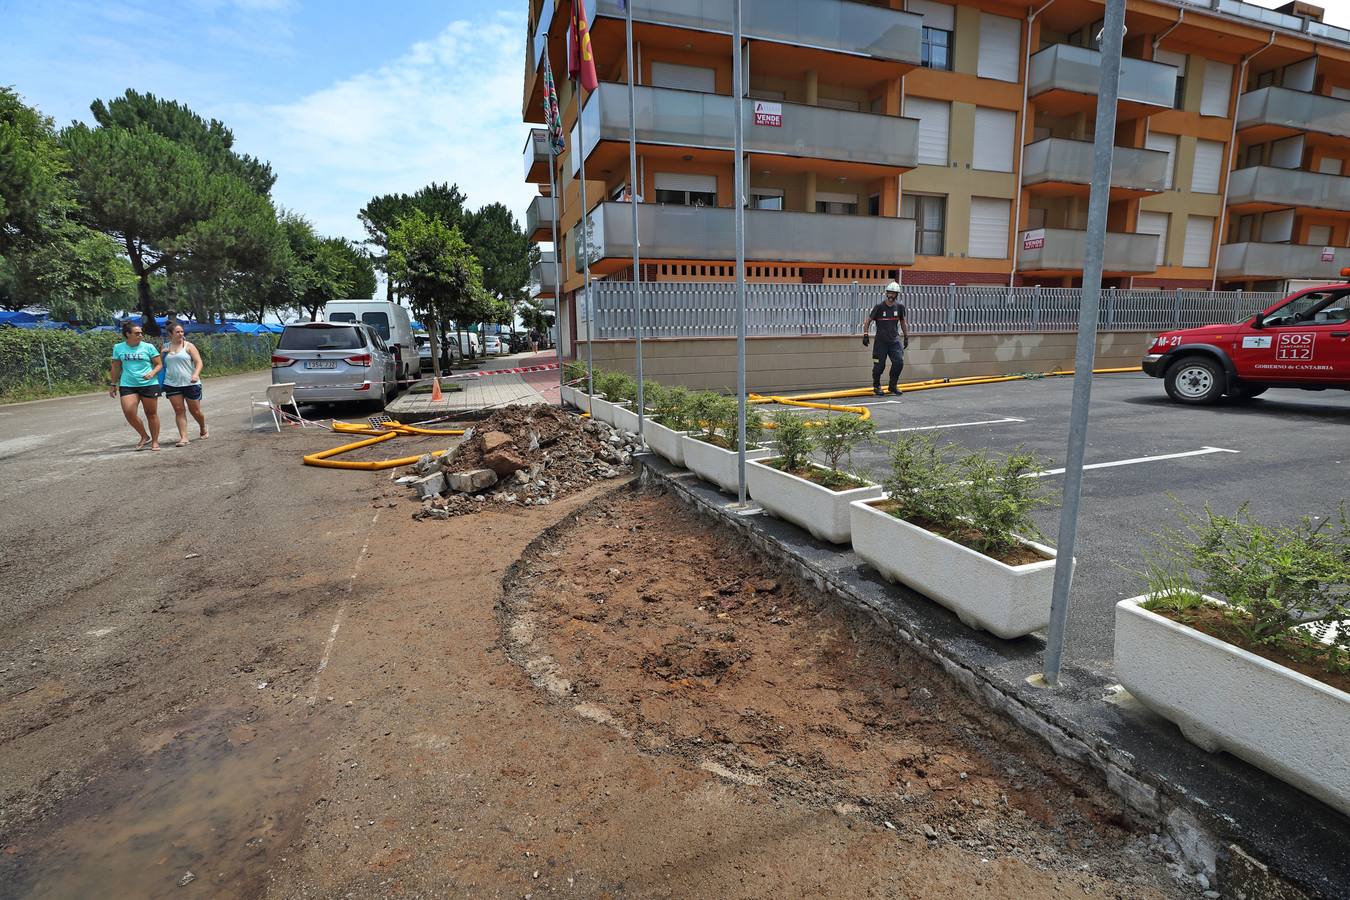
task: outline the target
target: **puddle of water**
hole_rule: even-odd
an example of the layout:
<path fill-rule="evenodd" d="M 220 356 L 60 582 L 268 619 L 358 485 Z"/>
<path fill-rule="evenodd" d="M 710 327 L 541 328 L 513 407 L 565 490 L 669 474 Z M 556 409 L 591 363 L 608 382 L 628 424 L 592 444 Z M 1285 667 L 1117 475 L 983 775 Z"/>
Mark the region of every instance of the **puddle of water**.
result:
<path fill-rule="evenodd" d="M 99 778 L 50 816 L 51 825 L 6 847 L 0 858 L 0 897 L 62 898 L 107 896 L 162 897 L 244 897 L 262 894 L 268 867 L 284 853 L 303 822 L 306 809 L 305 782 L 318 753 L 317 728 L 307 723 L 272 730 L 259 723 L 229 726 L 219 721 L 175 736 L 154 750 Z M 162 742 L 162 738 L 142 745 L 148 750 Z M 189 871 L 195 877 L 182 884 Z"/>

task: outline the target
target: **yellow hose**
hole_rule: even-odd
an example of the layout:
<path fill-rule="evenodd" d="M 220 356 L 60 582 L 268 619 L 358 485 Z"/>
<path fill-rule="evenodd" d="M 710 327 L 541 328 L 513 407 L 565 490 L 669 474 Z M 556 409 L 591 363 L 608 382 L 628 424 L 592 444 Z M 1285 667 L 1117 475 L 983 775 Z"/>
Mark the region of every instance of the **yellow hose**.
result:
<path fill-rule="evenodd" d="M 335 421 L 331 429 L 337 433 L 372 435 L 366 439 L 304 456 L 303 463 L 310 466 L 348 470 L 375 471 L 413 464 L 422 456 L 417 455 L 393 459 L 357 462 L 331 459 L 339 455 L 386 441 L 399 436 L 433 435 L 456 436 L 465 434 L 463 429 L 426 429 L 395 422 L 376 427 Z M 438 458 L 445 451 L 435 451 L 431 455 Z"/>

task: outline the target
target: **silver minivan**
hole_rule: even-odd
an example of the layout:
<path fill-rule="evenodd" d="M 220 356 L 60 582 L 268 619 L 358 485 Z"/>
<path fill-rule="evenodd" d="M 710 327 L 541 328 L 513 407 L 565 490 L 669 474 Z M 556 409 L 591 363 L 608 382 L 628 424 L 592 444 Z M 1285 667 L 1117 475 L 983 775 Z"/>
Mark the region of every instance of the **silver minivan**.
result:
<path fill-rule="evenodd" d="M 325 322 L 286 324 L 272 357 L 272 383 L 295 383 L 295 399 L 301 403 L 369 402 L 381 408 L 397 394 L 397 376 L 394 356 L 378 333 L 369 325 Z"/>

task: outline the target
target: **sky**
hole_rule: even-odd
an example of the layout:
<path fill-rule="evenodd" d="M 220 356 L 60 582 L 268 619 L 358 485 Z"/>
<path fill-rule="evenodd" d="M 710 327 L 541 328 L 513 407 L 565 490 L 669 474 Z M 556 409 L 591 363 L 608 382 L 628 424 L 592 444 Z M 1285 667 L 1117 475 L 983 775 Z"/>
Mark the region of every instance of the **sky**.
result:
<path fill-rule="evenodd" d="M 129 87 L 181 101 L 206 118 L 218 118 L 234 131 L 237 150 L 269 160 L 278 176 L 272 195 L 277 204 L 306 216 L 322 234 L 366 238 L 356 213 L 373 195 L 413 191 L 433 181 L 458 183 L 473 208 L 500 200 L 521 218 L 535 188 L 523 181 L 522 152 L 528 128 L 520 119 L 525 31 L 524 0 L 394 0 L 388 4 L 333 0 L 0 0 L 0 80 L 63 126 L 74 120 L 91 121 L 90 101 L 120 95 Z"/>

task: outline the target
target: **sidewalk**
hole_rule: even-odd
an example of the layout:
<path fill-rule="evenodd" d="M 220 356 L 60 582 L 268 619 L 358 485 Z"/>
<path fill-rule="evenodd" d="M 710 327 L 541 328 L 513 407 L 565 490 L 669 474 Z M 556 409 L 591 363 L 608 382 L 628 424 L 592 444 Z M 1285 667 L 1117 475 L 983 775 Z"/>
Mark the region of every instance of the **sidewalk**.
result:
<path fill-rule="evenodd" d="M 461 374 L 469 377 L 443 377 L 441 386 L 454 385 L 461 389 L 444 392 L 441 401 L 433 401 L 430 393 L 405 392 L 387 406 L 386 413 L 399 422 L 414 423 L 442 417 L 475 418 L 507 405 L 558 404 L 560 371 L 556 368 L 535 372 L 500 374 L 472 374 L 476 371 L 485 372 L 557 363 L 556 351 L 516 354 L 482 360 L 480 370 L 466 370 Z M 429 377 L 422 381 L 429 384 Z"/>

